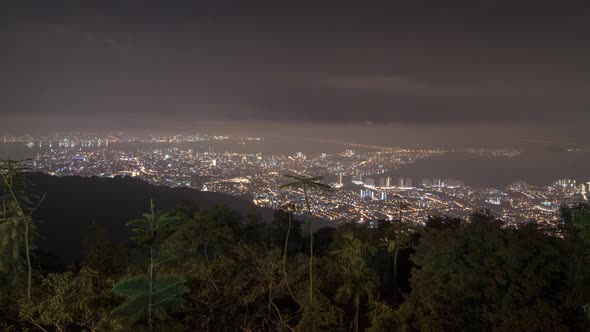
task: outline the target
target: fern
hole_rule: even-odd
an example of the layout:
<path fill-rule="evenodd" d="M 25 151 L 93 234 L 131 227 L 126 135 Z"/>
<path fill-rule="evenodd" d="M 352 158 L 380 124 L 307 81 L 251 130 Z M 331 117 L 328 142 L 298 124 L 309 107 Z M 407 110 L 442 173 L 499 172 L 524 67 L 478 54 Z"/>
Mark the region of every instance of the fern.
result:
<path fill-rule="evenodd" d="M 111 312 L 114 314 L 123 317 L 132 324 L 146 319 L 150 330 L 153 330 L 155 321 L 162 321 L 167 318 L 167 314 L 180 308 L 185 302 L 181 296 L 190 290 L 184 285 L 186 281 L 182 276 L 174 274 L 156 276 L 156 268 L 173 259 L 170 255 L 158 253 L 158 247 L 161 240 L 173 234 L 178 228 L 178 218 L 167 215 L 156 214 L 153 201 L 150 204 L 150 212 L 143 215 L 145 219 L 138 219 L 128 222 L 127 226 L 132 228 L 134 235 L 133 240 L 140 245 L 146 246 L 149 250 L 149 265 L 147 274 L 125 278 L 119 281 L 112 289 L 114 293 L 126 297 L 125 301 Z"/>
<path fill-rule="evenodd" d="M 123 316 L 133 323 L 141 320 L 146 319 L 147 313 L 146 308 L 148 307 L 150 294 L 148 276 L 135 276 L 121 280 L 113 287 L 112 291 L 119 295 L 127 297 L 124 303 L 111 312 L 116 315 Z M 166 313 L 176 310 L 186 302 L 180 296 L 190 291 L 184 284 L 186 281 L 181 275 L 162 275 L 156 281 L 152 291 L 153 301 L 152 308 L 155 315 L 155 319 L 162 320 L 166 318 Z"/>

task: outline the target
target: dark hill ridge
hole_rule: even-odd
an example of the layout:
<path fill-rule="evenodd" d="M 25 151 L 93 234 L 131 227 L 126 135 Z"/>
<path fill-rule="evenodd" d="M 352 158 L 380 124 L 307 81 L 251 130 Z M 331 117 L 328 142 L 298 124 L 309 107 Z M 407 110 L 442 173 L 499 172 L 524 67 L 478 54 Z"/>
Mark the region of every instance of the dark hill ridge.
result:
<path fill-rule="evenodd" d="M 200 208 L 204 209 L 222 206 L 238 211 L 244 216 L 251 213 L 257 214 L 267 221 L 271 221 L 273 210 L 261 208 L 243 199 L 219 193 L 198 191 L 186 188 L 172 188 L 152 185 L 139 179 L 126 177 L 108 178 L 69 176 L 71 177 L 57 177 L 39 173 L 31 173 L 29 177 L 32 194 L 45 197 L 35 214 L 35 219 L 39 220 L 38 231 L 41 238 L 38 242 L 38 248 L 58 256 L 66 262 L 81 258 L 83 248 L 81 244 L 90 223 L 103 224 L 107 229 L 112 239 L 116 241 L 126 240 L 129 236 L 129 232 L 124 226 L 127 221 L 137 218 L 149 210 L 149 200 L 154 199 L 157 209 L 166 211 L 172 209 L 182 202 L 189 202 Z"/>

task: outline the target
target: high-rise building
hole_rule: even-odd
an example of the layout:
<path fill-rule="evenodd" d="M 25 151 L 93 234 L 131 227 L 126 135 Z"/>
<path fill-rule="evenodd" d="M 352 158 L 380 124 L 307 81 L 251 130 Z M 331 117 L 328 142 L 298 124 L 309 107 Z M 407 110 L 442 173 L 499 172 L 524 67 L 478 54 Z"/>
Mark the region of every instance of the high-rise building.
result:
<path fill-rule="evenodd" d="M 561 179 L 557 181 L 556 180 L 555 185 L 565 187 L 563 188 L 570 187 L 575 187 L 576 185 L 576 180 L 566 179 Z"/>
<path fill-rule="evenodd" d="M 412 187 L 413 183 L 412 178 L 406 177 L 405 183 L 406 185 L 406 187 Z"/>
<path fill-rule="evenodd" d="M 454 187 L 460 187 L 464 186 L 464 182 L 463 180 L 451 179 L 445 179 L 444 182 L 444 186 L 447 187 L 453 188 Z"/>
<path fill-rule="evenodd" d="M 363 184 L 363 177 L 361 172 L 357 169 L 356 171 L 355 169 L 355 174 L 352 178 L 352 182 L 355 184 Z"/>
<path fill-rule="evenodd" d="M 429 208 L 431 206 L 431 202 L 430 200 L 420 199 L 418 202 L 418 207 L 421 208 Z"/>
<path fill-rule="evenodd" d="M 421 185 L 425 187 L 431 187 L 433 186 L 433 182 L 432 179 L 424 178 L 422 179 L 421 180 Z"/>
<path fill-rule="evenodd" d="M 412 186 L 412 179 L 409 177 L 400 177 L 398 180 L 398 187 L 407 188 Z"/>
<path fill-rule="evenodd" d="M 338 183 L 339 185 L 343 185 L 343 175 L 342 173 L 338 173 Z"/>
<path fill-rule="evenodd" d="M 372 190 L 366 189 L 361 189 L 360 192 L 360 196 L 363 198 L 369 198 L 373 199 L 374 197 L 374 192 Z"/>
<path fill-rule="evenodd" d="M 493 195 L 495 196 L 488 197 L 486 200 L 487 203 L 495 205 L 500 205 L 501 203 L 501 197 L 498 195 Z"/>

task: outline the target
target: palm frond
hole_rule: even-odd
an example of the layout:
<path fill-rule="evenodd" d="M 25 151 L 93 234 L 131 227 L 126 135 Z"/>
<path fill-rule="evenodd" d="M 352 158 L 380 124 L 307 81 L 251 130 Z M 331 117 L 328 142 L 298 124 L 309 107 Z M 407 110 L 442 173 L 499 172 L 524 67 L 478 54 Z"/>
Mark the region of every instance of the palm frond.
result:
<path fill-rule="evenodd" d="M 317 177 L 304 177 L 286 174 L 285 173 L 284 177 L 296 180 L 296 181 L 291 182 L 281 185 L 280 188 L 304 188 L 315 189 L 330 192 L 335 191 L 332 187 L 320 182 L 324 179 L 321 176 Z"/>
<path fill-rule="evenodd" d="M 132 322 L 136 322 L 143 319 L 146 315 L 146 308 L 149 302 L 149 295 L 146 291 L 145 293 L 136 295 L 136 296 L 129 297 L 120 305 L 111 311 L 113 315 L 125 317 L 128 321 Z"/>
<path fill-rule="evenodd" d="M 126 227 L 130 227 L 143 229 L 147 229 L 148 225 L 149 226 L 145 219 L 135 219 L 126 223 Z"/>
<path fill-rule="evenodd" d="M 112 291 L 119 295 L 126 296 L 130 297 L 135 296 L 148 292 L 149 286 L 146 276 L 137 276 L 133 277 L 130 277 L 122 280 L 113 286 Z"/>
<path fill-rule="evenodd" d="M 174 274 L 169 275 L 164 275 L 159 277 L 156 282 L 154 293 L 158 296 L 163 298 L 167 298 L 173 296 L 177 296 L 188 292 L 188 288 L 184 284 L 186 281 L 184 277 Z"/>

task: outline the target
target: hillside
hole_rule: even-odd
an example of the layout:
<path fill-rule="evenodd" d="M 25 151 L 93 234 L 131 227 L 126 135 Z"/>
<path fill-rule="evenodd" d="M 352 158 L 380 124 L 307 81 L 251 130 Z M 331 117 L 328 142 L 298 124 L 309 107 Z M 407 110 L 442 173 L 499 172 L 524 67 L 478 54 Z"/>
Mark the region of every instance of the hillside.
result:
<path fill-rule="evenodd" d="M 114 241 L 127 240 L 130 234 L 124 226 L 127 221 L 137 218 L 149 209 L 149 200 L 153 198 L 159 210 L 169 210 L 184 202 L 189 202 L 202 209 L 223 206 L 238 211 L 243 215 L 254 213 L 268 221 L 272 216 L 273 210 L 258 207 L 245 200 L 220 193 L 198 191 L 186 188 L 172 188 L 152 185 L 136 178 L 57 177 L 39 173 L 29 174 L 30 189 L 33 194 L 40 197 L 45 197 L 34 216 L 38 222 L 38 229 L 41 239 L 37 242 L 40 249 L 58 256 L 63 260 L 70 261 L 80 258 L 82 250 L 81 242 L 89 225 L 93 223 L 101 224 L 105 226 Z"/>

